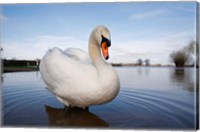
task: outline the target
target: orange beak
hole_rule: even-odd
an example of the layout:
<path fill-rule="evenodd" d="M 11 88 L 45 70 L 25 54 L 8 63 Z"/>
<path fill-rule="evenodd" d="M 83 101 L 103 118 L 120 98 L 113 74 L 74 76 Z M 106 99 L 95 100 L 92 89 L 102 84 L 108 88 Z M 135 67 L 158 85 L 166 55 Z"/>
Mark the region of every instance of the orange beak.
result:
<path fill-rule="evenodd" d="M 110 57 L 109 56 L 108 47 L 106 42 L 102 42 L 101 46 L 103 55 L 106 60 Z"/>

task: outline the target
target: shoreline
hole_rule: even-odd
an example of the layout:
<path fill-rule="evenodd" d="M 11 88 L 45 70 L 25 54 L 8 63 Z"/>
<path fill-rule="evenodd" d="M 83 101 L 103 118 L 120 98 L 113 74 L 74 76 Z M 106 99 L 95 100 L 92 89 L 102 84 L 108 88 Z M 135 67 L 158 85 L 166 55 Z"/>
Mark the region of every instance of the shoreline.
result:
<path fill-rule="evenodd" d="M 40 70 L 36 67 L 4 67 L 3 69 L 3 73 L 16 72 L 21 72 L 34 71 L 38 71 Z"/>
<path fill-rule="evenodd" d="M 23 67 L 15 66 L 11 66 L 13 67 L 4 67 L 3 69 L 3 73 L 18 72 L 24 72 L 35 71 L 39 71 L 39 68 L 35 66 Z M 194 66 L 190 66 L 178 67 L 171 65 L 158 65 L 160 66 L 156 65 L 151 65 L 147 66 L 143 65 L 139 66 L 141 65 L 111 65 L 114 67 L 142 67 L 140 68 L 144 67 L 148 68 L 157 67 L 164 67 L 179 68 L 190 68 L 194 67 L 195 68 Z M 197 66 L 196 68 L 198 68 Z"/>
<path fill-rule="evenodd" d="M 2 65 L 2 69 L 3 67 L 2 71 L 3 73 L 12 72 L 17 72 L 34 71 L 39 71 L 39 69 L 40 59 L 32 60 L 10 60 L 4 59 L 1 61 Z M 152 67 L 168 67 L 181 68 L 194 67 L 199 68 L 198 66 L 190 65 L 186 65 L 183 67 L 176 67 L 175 65 L 171 64 L 164 64 L 166 65 L 158 64 L 150 64 L 146 65 L 144 64 L 142 65 L 134 63 L 114 63 L 110 62 L 109 64 L 110 64 L 114 67 L 147 67 L 151 68 Z"/>

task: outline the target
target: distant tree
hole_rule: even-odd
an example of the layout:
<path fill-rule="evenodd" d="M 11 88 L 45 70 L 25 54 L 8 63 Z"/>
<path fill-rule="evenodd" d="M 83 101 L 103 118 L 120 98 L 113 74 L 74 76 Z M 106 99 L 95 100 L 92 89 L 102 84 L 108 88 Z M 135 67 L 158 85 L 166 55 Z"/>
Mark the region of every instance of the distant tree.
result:
<path fill-rule="evenodd" d="M 188 51 L 188 54 L 192 56 L 193 54 L 195 56 L 195 60 L 198 66 L 199 62 L 199 43 L 193 40 L 192 40 L 188 43 L 189 44 L 185 46 L 184 49 L 187 53 Z"/>
<path fill-rule="evenodd" d="M 145 63 L 147 67 L 148 66 L 150 65 L 150 60 L 149 59 L 145 59 Z"/>
<path fill-rule="evenodd" d="M 195 53 L 195 50 L 196 42 L 193 40 L 189 42 L 188 45 L 185 46 L 184 49 L 186 52 L 193 54 Z"/>
<path fill-rule="evenodd" d="M 173 63 L 174 62 L 176 66 L 177 67 L 181 67 L 185 66 L 185 63 L 191 63 L 191 61 L 194 65 L 194 58 L 197 60 L 195 60 L 197 64 L 198 67 L 199 59 L 199 47 L 198 43 L 193 40 L 191 40 L 186 46 L 181 49 L 177 50 L 178 51 L 173 51 L 170 55 L 170 57 Z"/>
<path fill-rule="evenodd" d="M 186 62 L 187 62 L 189 58 L 189 54 L 184 50 L 180 50 L 176 51 L 173 51 L 170 55 L 170 57 L 173 63 L 174 62 L 176 66 L 177 67 L 184 67 Z"/>
<path fill-rule="evenodd" d="M 40 59 L 38 58 L 36 58 L 36 66 L 39 70 Z"/>
<path fill-rule="evenodd" d="M 142 59 L 138 59 L 137 62 L 137 64 L 141 66 L 143 63 Z"/>

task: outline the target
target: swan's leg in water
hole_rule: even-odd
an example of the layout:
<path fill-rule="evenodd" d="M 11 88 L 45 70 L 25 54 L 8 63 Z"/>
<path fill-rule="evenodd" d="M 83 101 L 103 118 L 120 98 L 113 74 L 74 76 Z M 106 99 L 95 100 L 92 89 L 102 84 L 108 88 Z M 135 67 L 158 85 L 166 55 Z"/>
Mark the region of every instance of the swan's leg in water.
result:
<path fill-rule="evenodd" d="M 84 110 L 89 111 L 89 107 L 82 108 L 78 107 L 73 107 L 64 105 L 64 109 L 66 110 L 71 109 L 80 109 Z"/>

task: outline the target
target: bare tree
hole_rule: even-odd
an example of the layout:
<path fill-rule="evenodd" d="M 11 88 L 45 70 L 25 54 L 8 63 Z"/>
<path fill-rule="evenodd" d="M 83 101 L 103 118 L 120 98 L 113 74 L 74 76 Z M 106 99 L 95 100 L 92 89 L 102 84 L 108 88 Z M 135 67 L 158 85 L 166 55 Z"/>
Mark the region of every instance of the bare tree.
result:
<path fill-rule="evenodd" d="M 186 52 L 185 51 L 185 50 L 180 50 L 176 51 L 173 51 L 170 55 L 170 57 L 173 63 L 174 62 L 176 66 L 177 67 L 184 67 L 186 62 L 187 62 L 189 58 L 189 54 Z"/>
<path fill-rule="evenodd" d="M 188 55 L 189 53 L 192 57 L 192 55 L 196 57 L 192 59 L 196 59 L 191 61 L 193 61 L 194 62 L 195 60 L 198 67 L 199 63 L 199 43 L 193 40 L 191 40 L 188 44 L 188 45 L 184 47 L 184 49 L 187 53 L 188 51 Z"/>
<path fill-rule="evenodd" d="M 193 63 L 194 65 L 194 61 L 196 61 L 196 62 L 198 66 L 199 60 L 199 47 L 198 43 L 193 40 L 191 40 L 186 46 L 179 50 L 175 51 L 173 51 L 170 55 L 170 57 L 173 63 L 174 62 L 176 66 L 177 67 L 181 67 L 185 66 L 185 63 Z M 196 56 L 195 54 L 196 52 Z M 193 59 L 197 59 L 195 60 Z"/>
<path fill-rule="evenodd" d="M 142 59 L 138 59 L 137 62 L 137 64 L 141 66 L 143 63 Z"/>
<path fill-rule="evenodd" d="M 185 46 L 184 49 L 186 52 L 193 54 L 195 53 L 195 49 L 196 43 L 194 40 L 192 40 L 188 43 L 189 44 Z"/>
<path fill-rule="evenodd" d="M 36 58 L 36 66 L 39 70 L 40 59 L 38 58 Z"/>
<path fill-rule="evenodd" d="M 148 66 L 150 65 L 150 60 L 149 59 L 145 59 L 145 63 L 147 67 Z"/>

